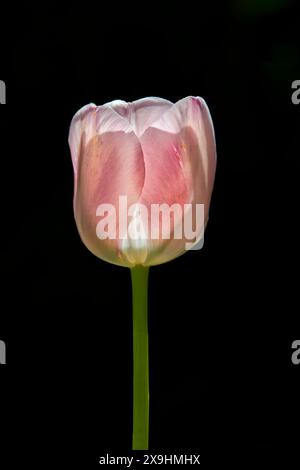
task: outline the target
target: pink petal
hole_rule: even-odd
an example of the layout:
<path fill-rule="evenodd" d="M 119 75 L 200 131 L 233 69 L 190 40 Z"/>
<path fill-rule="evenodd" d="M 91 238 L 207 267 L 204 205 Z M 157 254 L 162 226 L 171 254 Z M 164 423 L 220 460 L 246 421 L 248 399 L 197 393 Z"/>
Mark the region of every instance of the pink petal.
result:
<path fill-rule="evenodd" d="M 204 204 L 204 226 L 200 228 L 199 233 L 203 233 L 208 217 L 211 194 L 213 186 L 216 164 L 216 150 L 214 132 L 210 114 L 206 104 L 203 99 L 189 97 L 178 102 L 158 119 L 145 133 L 141 138 L 141 142 L 145 159 L 146 178 L 141 198 L 148 203 L 155 202 L 171 204 L 177 202 L 183 206 L 184 203 L 193 203 L 193 215 L 195 211 L 195 203 Z M 185 249 L 185 242 L 190 240 L 174 240 L 151 241 L 151 248 L 145 264 L 151 265 L 163 263 L 180 255 Z"/>
<path fill-rule="evenodd" d="M 96 132 L 95 127 L 95 113 L 97 109 L 95 104 L 91 103 L 81 108 L 74 116 L 71 122 L 69 133 L 69 144 L 71 152 L 73 167 L 76 176 L 78 164 L 78 160 L 80 149 L 82 134 L 84 131 L 86 141 L 90 139 Z"/>
<path fill-rule="evenodd" d="M 183 170 L 182 162 L 180 154 L 180 136 L 149 127 L 140 138 L 145 164 L 145 180 L 141 196 L 139 201 L 148 207 L 149 215 L 148 226 L 151 227 L 151 204 L 167 204 L 171 206 L 178 203 L 182 209 L 184 204 L 188 202 L 189 198 L 189 191 Z M 182 250 L 183 240 L 174 240 L 173 244 L 171 240 L 162 240 L 162 231 L 160 225 L 159 230 L 159 240 L 149 240 L 148 247 L 148 256 L 144 264 L 158 264 L 157 257 L 164 248 L 172 243 L 175 258 Z M 171 232 L 173 232 L 175 226 L 180 220 L 175 216 L 171 221 Z"/>
<path fill-rule="evenodd" d="M 196 182 L 198 177 L 204 178 L 206 191 L 211 192 L 213 184 L 216 166 L 216 149 L 214 129 L 210 113 L 206 103 L 202 97 L 187 97 L 177 102 L 174 106 L 176 110 L 176 114 L 181 116 L 181 129 L 189 129 L 194 131 L 198 144 L 198 152 L 193 151 L 189 155 L 191 171 L 195 177 L 194 180 Z M 193 141 L 190 131 L 186 137 L 186 142 Z"/>
<path fill-rule="evenodd" d="M 168 100 L 152 97 L 154 98 L 146 98 L 134 101 L 131 105 L 131 118 L 134 124 L 134 129 L 136 133 L 139 137 L 161 116 L 174 105 Z"/>
<path fill-rule="evenodd" d="M 129 132 L 133 132 L 133 128 L 126 116 L 124 116 L 116 110 L 121 107 L 123 109 L 124 109 L 123 105 L 116 106 L 116 103 L 124 103 L 117 100 L 116 102 L 108 103 L 104 105 L 97 108 L 96 127 L 97 133 L 102 134 L 106 132 L 115 132 L 122 131 L 127 133 Z"/>
<path fill-rule="evenodd" d="M 94 136 L 89 142 L 82 144 L 78 168 L 78 186 L 74 206 L 75 216 L 79 232 L 82 239 L 90 250 L 97 256 L 110 262 L 124 266 L 130 265 L 120 251 L 118 240 L 100 240 L 96 234 L 96 228 L 100 218 L 96 216 L 97 207 L 101 204 L 111 204 L 118 209 L 119 195 L 125 195 L 128 199 L 128 205 L 132 204 L 138 200 L 143 187 L 145 171 L 141 147 L 137 138 L 133 132 L 116 131 Z"/>
<path fill-rule="evenodd" d="M 216 164 L 216 148 L 214 130 L 209 110 L 204 100 L 199 97 L 188 97 L 179 101 L 156 121 L 152 126 L 163 131 L 177 134 L 180 142 L 180 153 L 185 176 L 189 189 L 193 191 L 193 198 L 194 202 L 205 203 L 209 206 L 210 197 L 213 186 Z"/>
<path fill-rule="evenodd" d="M 150 126 L 170 108 L 174 105 L 170 101 L 163 99 L 154 97 L 152 98 L 145 98 L 128 103 L 120 100 L 116 100 L 105 104 L 103 107 L 114 110 L 118 114 L 121 119 L 126 119 L 128 124 L 139 138 L 144 132 Z"/>

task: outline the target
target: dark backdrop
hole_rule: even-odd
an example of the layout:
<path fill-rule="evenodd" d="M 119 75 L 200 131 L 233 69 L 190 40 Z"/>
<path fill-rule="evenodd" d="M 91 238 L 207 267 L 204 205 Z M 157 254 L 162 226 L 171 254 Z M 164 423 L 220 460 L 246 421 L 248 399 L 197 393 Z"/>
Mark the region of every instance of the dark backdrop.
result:
<path fill-rule="evenodd" d="M 73 174 L 67 141 L 69 124 L 74 113 L 89 101 L 99 104 L 118 98 L 130 101 L 145 96 L 159 96 L 175 101 L 187 95 L 200 95 L 207 101 L 214 121 L 218 154 L 218 165 L 204 249 L 150 270 L 149 316 L 151 393 L 150 450 L 162 452 L 196 451 L 208 469 L 217 462 L 244 467 L 249 460 L 270 465 L 280 450 L 297 451 L 299 444 L 299 366 L 291 364 L 292 342 L 299 337 L 299 247 L 298 243 L 299 149 L 299 106 L 291 104 L 292 82 L 299 78 L 299 14 L 289 1 L 207 2 L 170 4 L 168 8 L 150 3 L 137 7 L 127 4 L 65 6 L 52 2 L 18 8 L 0 21 L 10 24 L 2 39 L 3 49 L 1 75 L 7 86 L 7 104 L 1 107 L 1 213 L 2 229 L 0 338 L 7 344 L 7 366 L 1 366 L 1 457 L 11 464 L 17 459 L 41 469 L 49 462 L 69 468 L 78 460 L 84 468 L 96 468 L 98 457 L 107 451 L 123 454 L 131 447 L 132 350 L 130 272 L 96 259 L 79 240 L 72 212 Z"/>

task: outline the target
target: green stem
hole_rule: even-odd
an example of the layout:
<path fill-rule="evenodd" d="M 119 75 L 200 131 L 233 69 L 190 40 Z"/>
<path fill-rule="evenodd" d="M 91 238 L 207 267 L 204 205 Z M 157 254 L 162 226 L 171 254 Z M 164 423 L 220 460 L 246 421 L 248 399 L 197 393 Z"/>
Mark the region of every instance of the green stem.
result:
<path fill-rule="evenodd" d="M 132 450 L 148 450 L 149 430 L 149 371 L 148 348 L 148 327 L 147 304 L 148 278 L 149 267 L 135 266 L 131 271 L 133 306 L 133 425 Z"/>

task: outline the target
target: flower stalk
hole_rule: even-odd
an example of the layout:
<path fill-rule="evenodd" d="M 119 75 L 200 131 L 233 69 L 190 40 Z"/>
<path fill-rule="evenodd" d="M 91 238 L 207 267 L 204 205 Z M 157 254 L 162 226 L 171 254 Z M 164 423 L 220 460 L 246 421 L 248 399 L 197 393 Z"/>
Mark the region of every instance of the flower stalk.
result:
<path fill-rule="evenodd" d="M 136 266 L 131 269 L 132 291 L 133 317 L 133 423 L 132 446 L 132 450 L 148 450 L 149 442 L 149 368 L 148 345 L 148 279 L 149 267 Z"/>

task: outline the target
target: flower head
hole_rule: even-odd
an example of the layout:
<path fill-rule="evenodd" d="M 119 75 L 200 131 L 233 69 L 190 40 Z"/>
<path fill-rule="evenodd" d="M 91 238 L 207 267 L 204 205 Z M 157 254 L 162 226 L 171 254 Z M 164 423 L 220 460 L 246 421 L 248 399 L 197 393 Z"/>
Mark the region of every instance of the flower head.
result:
<path fill-rule="evenodd" d="M 91 252 L 100 258 L 117 265 L 131 267 L 138 264 L 148 266 L 164 263 L 182 254 L 186 249 L 187 236 L 184 230 L 179 233 L 187 206 L 192 217 L 196 216 L 196 205 L 203 205 L 203 220 L 194 233 L 196 239 L 202 238 L 207 220 L 216 166 L 216 149 L 213 125 L 207 105 L 201 97 L 187 97 L 174 104 L 162 98 L 145 98 L 129 103 L 117 100 L 98 106 L 91 104 L 85 106 L 76 113 L 70 125 L 69 140 L 74 172 L 74 211 L 77 227 L 82 240 Z M 162 222 L 169 218 L 165 229 Z M 128 218 L 124 215 L 125 201 Z"/>

